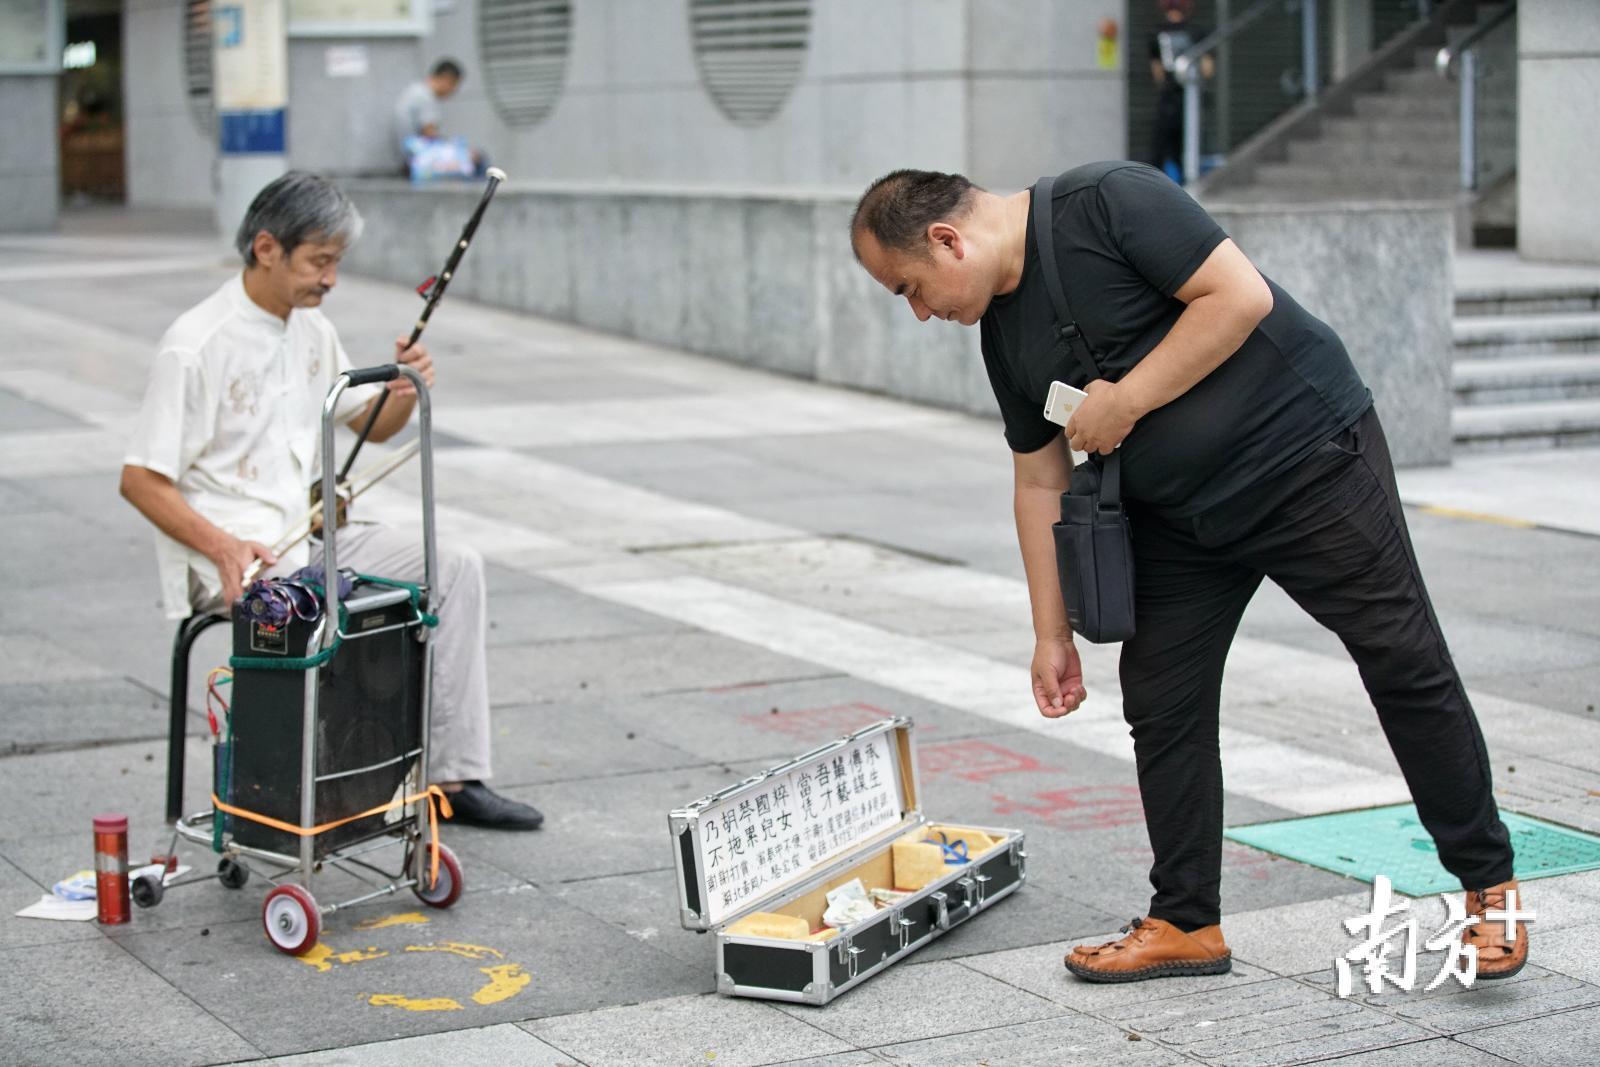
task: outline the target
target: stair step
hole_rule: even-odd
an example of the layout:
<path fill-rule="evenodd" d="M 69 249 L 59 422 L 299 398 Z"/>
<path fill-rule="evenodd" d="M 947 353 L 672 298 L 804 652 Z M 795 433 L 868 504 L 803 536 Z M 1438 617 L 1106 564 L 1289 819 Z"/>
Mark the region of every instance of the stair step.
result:
<path fill-rule="evenodd" d="M 1593 399 L 1600 399 L 1600 355 L 1574 355 L 1570 356 L 1532 356 L 1519 359 L 1460 359 L 1452 365 L 1452 378 L 1456 401 L 1461 404 L 1473 405 Z"/>
<path fill-rule="evenodd" d="M 1459 317 L 1518 315 L 1541 315 L 1549 313 L 1600 312 L 1600 284 L 1511 289 L 1500 288 L 1463 289 L 1456 292 L 1455 314 Z"/>
<path fill-rule="evenodd" d="M 1323 190 L 1329 195 L 1362 198 L 1450 197 L 1454 195 L 1458 187 L 1457 175 L 1451 167 L 1407 167 L 1396 164 L 1365 164 L 1358 160 L 1334 165 L 1291 163 L 1261 165 L 1255 173 L 1259 186 L 1310 192 Z"/>
<path fill-rule="evenodd" d="M 1362 116 L 1341 116 L 1328 118 L 1322 125 L 1322 138 L 1328 141 L 1366 143 L 1377 141 L 1416 143 L 1435 142 L 1454 146 L 1459 144 L 1458 122 L 1454 111 L 1444 116 L 1433 118 L 1382 118 Z"/>
<path fill-rule="evenodd" d="M 1455 95 L 1425 95 L 1418 93 L 1357 94 L 1353 102 L 1355 115 L 1360 118 L 1454 120 L 1459 112 L 1459 102 Z"/>
<path fill-rule="evenodd" d="M 1452 434 L 1458 450 L 1471 451 L 1516 448 L 1540 448 L 1600 443 L 1600 400 L 1573 400 L 1557 402 L 1528 402 L 1460 407 L 1452 411 Z"/>
<path fill-rule="evenodd" d="M 1454 171 L 1458 165 L 1459 148 L 1455 140 L 1441 140 L 1416 142 L 1371 140 L 1351 141 L 1308 140 L 1290 142 L 1288 149 L 1289 163 L 1325 165 L 1349 164 L 1414 166 Z"/>
<path fill-rule="evenodd" d="M 1600 353 L 1600 312 L 1563 312 L 1531 315 L 1477 315 L 1454 318 L 1452 329 L 1457 358 L 1480 359 L 1591 353 Z"/>

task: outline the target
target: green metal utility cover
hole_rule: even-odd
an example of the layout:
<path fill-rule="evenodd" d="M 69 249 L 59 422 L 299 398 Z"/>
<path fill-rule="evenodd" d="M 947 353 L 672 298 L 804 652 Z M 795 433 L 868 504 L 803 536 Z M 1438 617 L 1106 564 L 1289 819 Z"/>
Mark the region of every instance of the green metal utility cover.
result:
<path fill-rule="evenodd" d="M 1419 821 L 1414 805 L 1405 804 L 1243 826 L 1224 830 L 1227 839 L 1370 883 L 1379 874 L 1386 875 L 1397 891 L 1414 897 L 1461 890 L 1460 883 L 1439 864 L 1433 841 Z M 1501 817 L 1510 833 L 1515 854 L 1515 877 L 1525 880 L 1600 868 L 1600 837 L 1501 810 Z"/>

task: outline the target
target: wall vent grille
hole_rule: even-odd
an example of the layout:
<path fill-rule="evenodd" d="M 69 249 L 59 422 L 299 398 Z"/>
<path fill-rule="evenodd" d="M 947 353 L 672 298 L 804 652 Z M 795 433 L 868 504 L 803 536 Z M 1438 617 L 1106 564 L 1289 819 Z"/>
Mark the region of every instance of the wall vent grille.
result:
<path fill-rule="evenodd" d="M 488 93 L 502 119 L 513 125 L 532 125 L 544 119 L 554 107 L 564 85 L 571 39 L 572 5 L 568 0 L 479 0 L 479 42 Z"/>
<path fill-rule="evenodd" d="M 811 21 L 811 0 L 690 0 L 689 9 L 695 54 L 705 88 L 721 111 L 733 122 L 749 127 L 769 121 L 781 108 L 800 77 L 808 46 Z"/>

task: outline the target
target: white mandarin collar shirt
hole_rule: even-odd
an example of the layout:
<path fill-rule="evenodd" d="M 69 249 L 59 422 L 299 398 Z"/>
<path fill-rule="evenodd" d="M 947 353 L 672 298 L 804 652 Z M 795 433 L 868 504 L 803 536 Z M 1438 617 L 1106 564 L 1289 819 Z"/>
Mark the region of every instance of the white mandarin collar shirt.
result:
<path fill-rule="evenodd" d="M 192 508 L 233 536 L 270 546 L 301 519 L 309 506 L 308 487 L 320 474 L 321 408 L 337 374 L 352 367 L 331 323 L 318 309 L 294 309 L 285 321 L 256 304 L 246 293 L 241 273 L 170 326 L 152 363 L 149 382 L 124 463 L 151 469 L 171 479 Z M 215 566 L 201 554 L 156 531 L 156 545 L 164 609 L 169 618 L 185 618 L 191 611 L 192 582 L 210 598 L 221 590 Z M 382 386 L 345 390 L 336 416 L 341 423 L 353 418 Z M 303 543 L 284 558 L 292 567 L 304 564 L 308 551 Z"/>

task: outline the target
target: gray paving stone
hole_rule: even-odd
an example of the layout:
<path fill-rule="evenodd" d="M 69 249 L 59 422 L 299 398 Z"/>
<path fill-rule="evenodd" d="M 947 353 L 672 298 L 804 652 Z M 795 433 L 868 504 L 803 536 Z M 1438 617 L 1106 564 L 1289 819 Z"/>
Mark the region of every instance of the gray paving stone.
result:
<path fill-rule="evenodd" d="M 985 1028 L 923 1041 L 873 1048 L 880 1057 L 900 1067 L 966 1067 L 977 1062 L 991 1067 L 1032 1067 L 1042 1064 L 1080 1063 L 1162 1065 L 1192 1062 L 1152 1041 L 1131 1040 L 1128 1032 L 1098 1020 L 1070 1015 L 1018 1025 Z"/>
<path fill-rule="evenodd" d="M 259 921 L 212 927 L 208 937 L 193 931 L 161 932 L 122 938 L 119 943 L 197 1004 L 267 1054 L 281 1055 L 594 1009 L 620 1001 L 639 1002 L 711 988 L 711 978 L 530 887 L 516 893 L 494 892 L 466 897 L 451 909 L 428 913 L 429 924 L 358 928 L 336 925 L 321 938 L 333 954 L 319 965 L 277 953 L 266 940 Z M 516 966 L 503 977 L 526 985 L 504 985 L 493 994 L 494 969 Z M 372 959 L 336 958 L 352 951 Z"/>
<path fill-rule="evenodd" d="M 1126 1003 L 1095 1012 L 1099 1016 L 1194 1057 L 1232 1067 L 1260 1067 L 1294 1063 L 1392 1045 L 1429 1036 L 1430 1032 L 1358 1003 L 1337 998 L 1288 979 L 1273 979 L 1223 989 L 1136 1003 Z"/>
<path fill-rule="evenodd" d="M 490 647 L 487 660 L 493 703 L 557 702 L 587 691 L 633 698 L 654 693 L 811 677 L 825 673 L 820 667 L 715 635 L 698 632 L 677 632 L 586 639 L 546 644 Z"/>
<path fill-rule="evenodd" d="M 1556 936 L 1537 929 L 1530 948 L 1530 958 L 1537 958 L 1540 966 L 1600 987 L 1600 924 L 1564 928 Z"/>
<path fill-rule="evenodd" d="M 1494 1025 L 1562 1012 L 1575 1008 L 1600 1005 L 1600 988 L 1529 963 L 1521 973 L 1509 979 L 1476 982 L 1469 990 L 1450 978 L 1434 990 L 1425 991 L 1443 965 L 1443 954 L 1419 956 L 1416 985 L 1410 993 L 1385 984 L 1383 992 L 1373 995 L 1366 986 L 1358 981 L 1349 1000 L 1367 1005 L 1440 1034 L 1453 1035 Z M 1303 977 L 1305 984 L 1332 994 L 1337 985 L 1332 971 Z"/>
<path fill-rule="evenodd" d="M 166 737 L 170 716 L 164 696 L 122 679 L 72 679 L 44 683 L 0 684 L 0 704 L 7 712 L 0 724 L 0 753 L 7 754 L 44 748 L 65 747 L 77 743 L 115 741 Z"/>
<path fill-rule="evenodd" d="M 1588 1008 L 1494 1027 L 1459 1035 L 1457 1041 L 1513 1062 L 1548 1067 L 1590 1067 L 1596 1061 L 1596 1048 L 1600 1043 L 1600 1008 Z"/>
<path fill-rule="evenodd" d="M 101 929 L 96 922 L 60 921 L 16 917 L 14 913 L 38 901 L 61 876 L 71 875 L 79 869 L 92 869 L 92 851 L 89 862 L 80 867 L 62 871 L 56 878 L 46 880 L 33 877 L 10 861 L 4 842 L 0 842 L 0 951 L 18 947 L 66 942 L 97 940 L 102 936 Z"/>
<path fill-rule="evenodd" d="M 839 1053 L 823 1056 L 781 1061 L 763 1067 L 872 1067 L 886 1062 L 883 1058 L 867 1050 L 853 1052 Z"/>
<path fill-rule="evenodd" d="M 1212 976 L 1164 978 L 1158 981 L 1135 983 L 1096 983 L 1079 980 L 1064 968 L 1064 958 L 1076 944 L 1096 944 L 1118 937 L 1116 928 L 1083 928 L 1064 939 L 1024 948 L 969 957 L 961 961 L 963 965 L 1076 1011 L 1098 1015 L 1126 1004 L 1205 993 L 1232 993 L 1244 987 L 1274 977 L 1259 968 L 1237 960 L 1228 974 Z"/>
<path fill-rule="evenodd" d="M 584 699 L 557 704 L 498 706 L 491 711 L 493 781 L 497 789 L 585 778 L 596 778 L 706 764 L 706 758 L 647 736 L 604 709 L 609 701 L 585 695 Z"/>
<path fill-rule="evenodd" d="M 9 1064 L 104 1063 L 136 1062 L 197 1065 L 257 1058 L 262 1052 L 113 942 L 100 938 L 85 941 L 0 950 L 0 1000 L 6 1004 L 6 1020 L 0 1027 L 0 1060 Z"/>
<path fill-rule="evenodd" d="M 777 1009 L 858 1047 L 878 1046 L 963 1033 L 971 1028 L 975 1019 L 1001 1019 L 1020 1023 L 1059 1016 L 1067 1013 L 1060 1005 L 995 979 L 954 961 L 916 963 L 912 960 L 892 967 L 859 985 L 823 1007 L 782 1004 Z"/>
<path fill-rule="evenodd" d="M 541 1041 L 516 1025 L 504 1023 L 496 1025 L 276 1058 L 269 1062 L 289 1067 L 383 1067 L 403 1063 L 411 1067 L 458 1067 L 463 1064 L 507 1063 L 525 1067 L 579 1067 L 571 1057 Z"/>
<path fill-rule="evenodd" d="M 48 407 L 26 399 L 8 390 L 0 389 L 0 425 L 9 433 L 86 427 L 87 424 Z"/>
<path fill-rule="evenodd" d="M 668 869 L 673 862 L 666 814 L 759 769 L 748 765 L 718 765 L 598 778 L 579 779 L 504 789 L 505 795 L 534 804 L 547 815 L 542 829 L 532 833 L 511 833 L 467 827 L 452 828 L 451 846 L 464 856 L 481 857 L 497 868 L 541 885 L 625 873 Z"/>
<path fill-rule="evenodd" d="M 45 636 L 16 626 L 8 625 L 4 641 L 0 641 L 0 678 L 7 684 L 49 684 L 65 680 L 104 679 L 111 676 L 82 651 L 69 646 L 67 635 Z"/>
<path fill-rule="evenodd" d="M 486 639 L 491 646 L 522 645 L 649 634 L 690 632 L 687 627 L 665 618 L 585 595 L 557 584 L 530 577 L 525 581 L 538 583 L 536 587 L 508 591 L 490 583 L 488 605 L 489 631 Z"/>
<path fill-rule="evenodd" d="M 28 490 L 27 483 L 0 478 L 0 513 L 8 515 L 19 515 L 47 510 L 48 505 Z"/>
<path fill-rule="evenodd" d="M 1283 976 L 1289 976 L 1321 971 L 1333 973 L 1337 960 L 1359 942 L 1341 925 L 1345 919 L 1363 915 L 1370 909 L 1370 894 L 1363 892 L 1299 902 L 1292 904 L 1225 915 L 1223 925 L 1224 936 L 1237 960 L 1244 960 Z"/>
<path fill-rule="evenodd" d="M 1509 1060 L 1477 1050 L 1461 1043 L 1460 1039 L 1435 1038 L 1430 1040 L 1418 1041 L 1317 1062 L 1328 1067 L 1447 1067 L 1502 1067 L 1509 1062 L 1544 1063 L 1544 1060 Z"/>
<path fill-rule="evenodd" d="M 683 929 L 680 921 L 676 874 L 671 867 L 656 870 L 576 881 L 549 884 L 543 887 L 551 896 L 573 907 L 583 910 L 634 938 L 676 958 L 714 977 L 716 968 L 715 940 L 711 934 Z"/>
<path fill-rule="evenodd" d="M 801 1021 L 793 1019 L 763 1001 L 707 995 L 668 998 L 650 1003 L 522 1024 L 525 1029 L 550 1045 L 589 1064 L 714 1063 L 719 1067 L 754 1067 L 779 1061 L 856 1051 L 854 1046 Z"/>
<path fill-rule="evenodd" d="M 130 848 L 142 850 L 162 835 L 165 800 L 166 744 L 164 740 L 37 754 L 7 759 L 0 777 L 0 802 L 8 813 L 5 831 L 12 839 L 63 833 L 82 833 L 87 848 L 92 845 L 92 818 L 107 811 L 127 814 L 130 820 Z M 209 783 L 199 780 L 210 751 L 206 743 L 192 740 L 186 746 L 188 766 L 195 769 L 186 782 L 185 811 L 209 805 Z"/>

